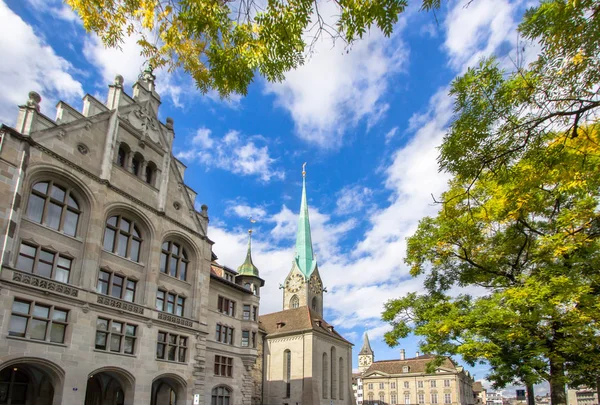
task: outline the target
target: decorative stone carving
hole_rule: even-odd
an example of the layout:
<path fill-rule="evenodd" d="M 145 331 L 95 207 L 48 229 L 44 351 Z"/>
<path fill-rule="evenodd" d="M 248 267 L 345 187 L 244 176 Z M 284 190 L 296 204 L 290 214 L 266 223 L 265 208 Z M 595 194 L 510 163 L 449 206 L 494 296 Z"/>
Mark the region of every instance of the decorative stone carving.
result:
<path fill-rule="evenodd" d="M 90 120 L 86 120 L 86 123 L 84 127 L 86 131 L 89 131 L 90 130 L 92 126 L 92 122 Z"/>
<path fill-rule="evenodd" d="M 138 314 L 143 314 L 143 307 L 124 301 L 110 297 L 106 296 L 98 295 L 97 299 L 97 303 L 108 306 L 112 307 L 119 310 L 126 311 Z"/>
<path fill-rule="evenodd" d="M 85 303 L 82 307 L 82 312 L 87 314 L 90 310 L 89 304 L 87 303 Z"/>
<path fill-rule="evenodd" d="M 39 112 L 40 110 L 40 104 L 42 99 L 38 92 L 32 91 L 30 91 L 28 95 L 28 100 L 26 104 L 28 108 L 29 107 L 34 108 L 35 110 Z"/>
<path fill-rule="evenodd" d="M 49 292 L 54 292 L 74 297 L 78 297 L 78 290 L 74 287 L 70 286 L 40 277 L 30 274 L 18 272 L 15 271 L 13 274 L 13 281 L 25 284 L 46 290 Z"/>
<path fill-rule="evenodd" d="M 193 325 L 193 322 L 184 318 L 179 317 L 174 315 L 168 314 L 162 312 L 158 312 L 158 320 L 162 320 L 179 325 L 190 327 L 194 326 Z"/>
<path fill-rule="evenodd" d="M 179 210 L 181 208 L 181 204 L 179 202 L 175 202 L 174 201 L 173 206 L 175 210 Z"/>
<path fill-rule="evenodd" d="M 59 140 L 63 140 L 64 139 L 66 135 L 66 131 L 64 129 L 60 129 L 57 134 L 57 137 Z"/>
<path fill-rule="evenodd" d="M 124 82 L 124 79 L 122 75 L 116 75 L 114 81 L 114 85 L 118 87 L 122 87 Z"/>
<path fill-rule="evenodd" d="M 89 153 L 89 149 L 85 144 L 81 143 L 80 142 L 77 146 L 77 149 L 81 154 L 86 155 Z"/>

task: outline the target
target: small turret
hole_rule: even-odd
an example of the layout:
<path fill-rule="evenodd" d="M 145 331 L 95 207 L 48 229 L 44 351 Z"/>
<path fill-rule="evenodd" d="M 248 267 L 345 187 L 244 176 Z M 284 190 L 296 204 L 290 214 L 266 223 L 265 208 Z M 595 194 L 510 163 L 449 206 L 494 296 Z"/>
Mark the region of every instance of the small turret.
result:
<path fill-rule="evenodd" d="M 257 267 L 253 264 L 251 253 L 251 244 L 252 230 L 249 230 L 247 254 L 244 262 L 237 268 L 238 274 L 236 277 L 236 283 L 241 285 L 250 290 L 256 295 L 259 295 L 259 288 L 264 286 L 264 281 L 259 276 L 259 271 Z"/>
<path fill-rule="evenodd" d="M 374 353 L 370 345 L 370 344 L 367 332 L 366 334 L 365 332 L 364 337 L 363 345 L 360 351 L 358 356 L 359 372 L 362 373 L 368 369 L 374 360 Z"/>

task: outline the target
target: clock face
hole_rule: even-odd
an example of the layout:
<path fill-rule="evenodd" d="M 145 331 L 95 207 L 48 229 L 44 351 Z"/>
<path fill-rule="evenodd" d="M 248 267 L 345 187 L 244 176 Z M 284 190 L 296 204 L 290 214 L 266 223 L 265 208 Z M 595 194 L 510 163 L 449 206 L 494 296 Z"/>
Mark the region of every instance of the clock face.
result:
<path fill-rule="evenodd" d="M 313 293 L 318 294 L 323 291 L 322 283 L 320 279 L 314 274 L 312 275 L 310 279 L 310 288 Z"/>
<path fill-rule="evenodd" d="M 367 357 L 361 357 L 359 360 L 359 364 L 363 366 L 365 366 L 369 364 L 370 363 L 370 359 Z"/>
<path fill-rule="evenodd" d="M 286 283 L 286 287 L 289 292 L 294 293 L 298 292 L 301 288 L 304 281 L 302 276 L 301 275 L 296 273 L 289 277 Z"/>

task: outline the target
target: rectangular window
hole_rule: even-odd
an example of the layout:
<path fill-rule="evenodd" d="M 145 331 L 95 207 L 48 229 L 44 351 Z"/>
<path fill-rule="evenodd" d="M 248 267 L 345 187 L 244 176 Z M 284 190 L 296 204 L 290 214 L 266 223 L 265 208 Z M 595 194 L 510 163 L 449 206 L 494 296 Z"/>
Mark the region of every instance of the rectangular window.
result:
<path fill-rule="evenodd" d="M 431 380 L 430 382 L 430 386 L 433 388 L 437 387 L 436 386 L 436 380 Z"/>
<path fill-rule="evenodd" d="M 393 389 L 397 388 L 396 387 L 396 383 L 395 382 L 391 382 L 390 384 L 390 388 Z"/>
<path fill-rule="evenodd" d="M 425 403 L 424 398 L 424 394 L 420 393 L 418 395 L 418 402 L 419 404 L 423 404 Z"/>
<path fill-rule="evenodd" d="M 249 338 L 250 332 L 246 330 L 243 330 L 242 332 L 241 345 L 243 347 L 248 347 L 249 345 Z"/>
<path fill-rule="evenodd" d="M 410 394 L 405 394 L 405 398 L 404 403 L 406 405 L 410 405 Z"/>
<path fill-rule="evenodd" d="M 252 332 L 252 347 L 255 348 L 257 347 L 256 334 L 256 332 Z"/>
<path fill-rule="evenodd" d="M 446 379 L 444 381 L 444 386 L 446 387 L 450 387 L 450 381 L 452 380 Z"/>
<path fill-rule="evenodd" d="M 234 329 L 225 325 L 217 324 L 216 327 L 216 338 L 215 336 L 216 341 L 223 343 L 232 345 L 233 343 L 233 333 Z"/>
<path fill-rule="evenodd" d="M 373 389 L 373 383 L 369 383 L 368 385 L 368 389 Z"/>
<path fill-rule="evenodd" d="M 19 254 L 16 265 L 16 268 L 25 272 L 36 274 L 43 277 L 50 278 L 63 283 L 68 283 L 72 264 L 72 259 L 61 255 L 55 252 L 37 247 L 37 246 L 21 243 Z"/>
<path fill-rule="evenodd" d="M 382 381 L 380 384 L 379 382 L 379 387 L 380 389 L 384 389 L 385 387 L 385 385 Z"/>
<path fill-rule="evenodd" d="M 176 362 L 185 363 L 186 361 L 188 337 L 166 332 L 158 332 L 156 355 L 157 359 L 172 361 Z"/>
<path fill-rule="evenodd" d="M 137 282 L 116 274 L 114 274 L 105 270 L 100 270 L 97 282 L 97 293 L 105 295 L 109 295 L 119 299 L 122 299 L 129 302 L 134 302 Z"/>
<path fill-rule="evenodd" d="M 129 354 L 134 354 L 137 334 L 137 326 L 130 324 L 103 318 L 97 318 L 95 348 L 98 350 L 104 350 L 114 352 Z"/>
<path fill-rule="evenodd" d="M 445 395 L 444 393 L 444 403 L 447 404 L 451 404 L 451 395 L 450 393 L 446 393 Z"/>
<path fill-rule="evenodd" d="M 68 323 L 68 310 L 55 307 L 51 305 L 45 305 L 30 301 L 15 299 L 13 303 L 11 317 L 9 327 L 9 336 L 15 336 L 56 343 L 64 343 L 65 334 Z"/>
<path fill-rule="evenodd" d="M 218 299 L 218 311 L 224 314 L 231 316 L 235 316 L 235 302 L 226 298 L 219 296 Z"/>
<path fill-rule="evenodd" d="M 438 402 L 437 394 L 436 393 L 432 393 L 431 396 L 431 404 L 437 404 Z"/>
<path fill-rule="evenodd" d="M 249 305 L 243 305 L 243 320 L 250 320 L 250 310 L 251 306 Z"/>
<path fill-rule="evenodd" d="M 424 386 L 423 381 L 418 381 L 417 383 L 417 387 L 419 388 L 423 388 Z"/>
<path fill-rule="evenodd" d="M 257 306 L 253 306 L 252 309 L 252 319 L 253 321 L 257 321 L 258 317 L 257 315 L 258 313 L 258 308 Z"/>
<path fill-rule="evenodd" d="M 407 388 L 407 390 L 410 386 L 408 381 L 405 381 L 404 384 L 404 388 Z"/>
<path fill-rule="evenodd" d="M 232 377 L 233 358 L 217 355 L 215 355 L 214 372 L 215 375 L 218 376 Z"/>
<path fill-rule="evenodd" d="M 167 292 L 159 289 L 156 296 L 155 308 L 159 311 L 166 312 L 180 316 L 184 316 L 185 302 L 185 298 L 172 293 Z"/>
<path fill-rule="evenodd" d="M 396 394 L 391 394 L 390 399 L 391 405 L 397 405 L 397 399 Z"/>

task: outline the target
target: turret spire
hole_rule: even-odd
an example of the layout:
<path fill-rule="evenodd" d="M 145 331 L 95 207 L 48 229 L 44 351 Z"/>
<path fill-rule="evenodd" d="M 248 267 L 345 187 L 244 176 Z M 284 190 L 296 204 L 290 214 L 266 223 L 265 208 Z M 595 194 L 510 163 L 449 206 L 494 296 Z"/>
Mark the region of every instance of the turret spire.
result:
<path fill-rule="evenodd" d="M 359 353 L 361 355 L 373 355 L 373 351 L 371 348 L 368 336 L 369 335 L 365 332 L 364 336 L 364 340 L 363 345 Z"/>
<path fill-rule="evenodd" d="M 312 244 L 311 233 L 310 228 L 308 207 L 306 193 L 306 163 L 304 163 L 302 173 L 303 181 L 301 203 L 298 225 L 296 244 L 296 250 L 295 261 L 298 268 L 304 275 L 307 279 L 311 275 L 316 265 Z"/>
<path fill-rule="evenodd" d="M 258 277 L 259 275 L 259 271 L 257 267 L 253 263 L 251 253 L 251 242 L 252 232 L 251 228 L 248 232 L 249 236 L 248 237 L 248 241 L 247 254 L 244 263 L 238 267 L 237 271 L 238 271 L 239 275 L 253 276 Z"/>

